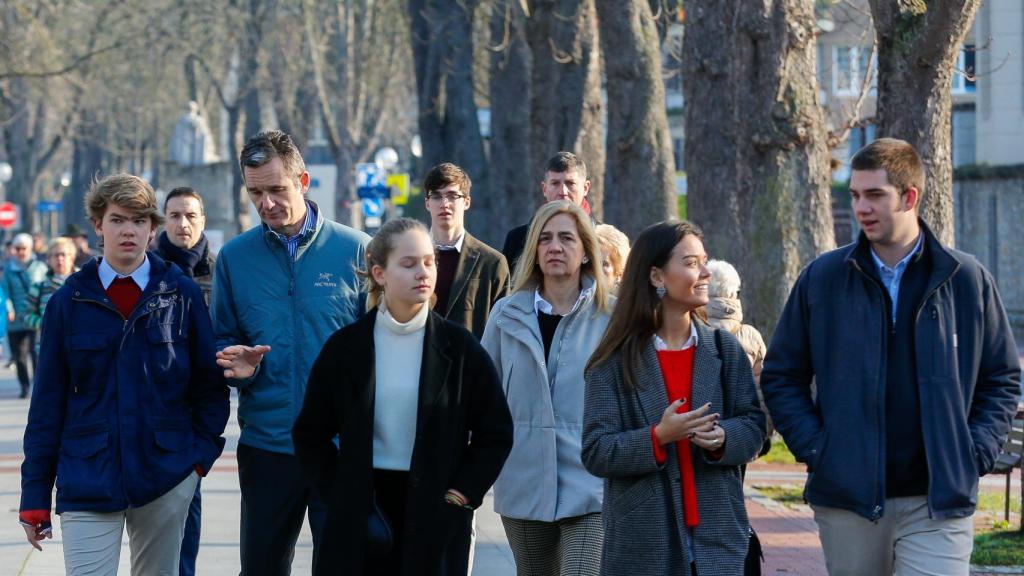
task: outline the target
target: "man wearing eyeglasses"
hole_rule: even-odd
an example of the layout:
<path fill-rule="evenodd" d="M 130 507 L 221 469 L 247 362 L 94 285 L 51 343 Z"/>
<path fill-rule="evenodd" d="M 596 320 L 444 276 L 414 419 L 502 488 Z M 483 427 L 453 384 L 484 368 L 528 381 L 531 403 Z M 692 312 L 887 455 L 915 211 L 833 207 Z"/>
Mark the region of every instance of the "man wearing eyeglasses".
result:
<path fill-rule="evenodd" d="M 571 152 L 561 151 L 548 160 L 541 186 L 541 192 L 547 202 L 566 200 L 580 206 L 589 214 L 590 208 L 587 198 L 591 184 L 588 178 L 587 167 L 583 160 Z M 523 250 L 530 222 L 513 229 L 508 232 L 501 252 L 504 256 L 510 269 L 514 269 Z"/>
<path fill-rule="evenodd" d="M 471 206 L 471 179 L 462 169 L 452 163 L 444 163 L 432 168 L 425 178 L 423 188 L 426 194 L 426 207 L 431 217 L 431 236 L 437 249 L 437 275 L 434 311 L 467 329 L 479 340 L 482 336 L 490 310 L 495 302 L 508 293 L 509 269 L 505 259 L 499 252 L 470 235 L 465 228 L 465 213 Z"/>

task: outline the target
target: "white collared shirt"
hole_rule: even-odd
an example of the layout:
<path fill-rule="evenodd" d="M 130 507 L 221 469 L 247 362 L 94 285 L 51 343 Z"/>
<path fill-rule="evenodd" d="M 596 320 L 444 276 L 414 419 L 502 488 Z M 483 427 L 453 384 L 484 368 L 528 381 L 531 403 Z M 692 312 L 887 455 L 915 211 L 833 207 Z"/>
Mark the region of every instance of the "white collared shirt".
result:
<path fill-rule="evenodd" d="M 149 283 L 151 266 L 148 256 L 144 256 L 143 262 L 132 272 L 128 275 L 124 275 L 117 272 L 111 267 L 105 258 L 101 258 L 98 269 L 98 274 L 104 290 L 108 289 L 112 282 L 117 278 L 131 277 L 143 292 Z"/>
<path fill-rule="evenodd" d="M 535 291 L 534 303 L 536 312 L 542 312 L 549 315 L 553 315 L 553 305 L 543 298 L 538 287 Z M 593 292 L 593 286 L 582 290 L 577 300 L 568 315 L 573 313 L 580 307 L 582 302 Z"/>
<path fill-rule="evenodd" d="M 440 250 L 450 249 L 454 248 L 455 251 L 461 254 L 462 249 L 465 237 L 465 231 L 463 231 L 458 237 L 453 245 L 439 244 L 435 242 L 435 246 Z"/>
<path fill-rule="evenodd" d="M 697 345 L 698 341 L 698 332 L 695 325 L 695 321 L 691 320 L 691 329 L 689 338 L 685 341 L 679 350 L 685 350 Z M 654 334 L 654 344 L 656 351 L 666 351 L 670 349 L 667 343 L 656 334 Z"/>

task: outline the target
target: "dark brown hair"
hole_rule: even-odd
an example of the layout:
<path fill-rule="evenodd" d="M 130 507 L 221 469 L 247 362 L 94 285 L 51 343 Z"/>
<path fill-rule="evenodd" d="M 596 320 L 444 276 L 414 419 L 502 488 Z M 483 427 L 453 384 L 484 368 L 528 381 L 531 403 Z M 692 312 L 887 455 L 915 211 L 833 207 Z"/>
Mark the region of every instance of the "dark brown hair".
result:
<path fill-rule="evenodd" d="M 287 175 L 293 178 L 298 178 L 307 170 L 300 152 L 290 136 L 285 132 L 278 130 L 267 130 L 259 133 L 251 137 L 240 152 L 239 160 L 243 175 L 246 167 L 253 168 L 258 168 L 270 162 L 276 157 L 280 158 L 285 169 Z"/>
<path fill-rule="evenodd" d="M 587 370 L 604 363 L 621 351 L 622 357 L 622 374 L 626 389 L 633 390 L 639 386 L 632 369 L 639 365 L 646 347 L 653 336 L 661 326 L 663 320 L 661 300 L 650 280 L 651 267 L 662 268 L 666 266 L 674 248 L 688 234 L 703 240 L 703 234 L 699 227 L 688 221 L 666 221 L 649 226 L 639 235 L 630 252 L 619 289 L 618 298 L 602 340 L 588 362 Z M 707 318 L 702 307 L 690 314 L 703 320 Z"/>
<path fill-rule="evenodd" d="M 545 169 L 545 173 L 542 179 L 547 180 L 547 173 L 563 173 L 574 169 L 585 182 L 588 178 L 587 167 L 583 160 L 571 152 L 565 151 L 560 151 L 548 160 Z"/>
<path fill-rule="evenodd" d="M 460 192 L 469 197 L 472 184 L 471 180 L 467 173 L 455 164 L 449 163 L 442 163 L 432 168 L 425 177 L 423 187 L 424 193 L 429 195 L 430 193 L 450 185 L 455 185 L 459 186 Z"/>
<path fill-rule="evenodd" d="M 196 190 L 190 187 L 177 187 L 170 191 L 165 198 L 163 210 L 166 215 L 167 209 L 167 205 L 170 200 L 177 197 L 190 197 L 196 199 L 200 207 L 200 215 L 205 215 L 205 208 L 203 200 Z"/>
<path fill-rule="evenodd" d="M 925 173 L 922 160 L 912 145 L 906 141 L 893 138 L 879 138 L 861 149 L 851 158 L 850 165 L 852 170 L 864 171 L 885 170 L 887 175 L 888 182 L 898 189 L 901 195 L 910 187 L 917 188 L 919 197 L 924 194 L 925 180 Z"/>

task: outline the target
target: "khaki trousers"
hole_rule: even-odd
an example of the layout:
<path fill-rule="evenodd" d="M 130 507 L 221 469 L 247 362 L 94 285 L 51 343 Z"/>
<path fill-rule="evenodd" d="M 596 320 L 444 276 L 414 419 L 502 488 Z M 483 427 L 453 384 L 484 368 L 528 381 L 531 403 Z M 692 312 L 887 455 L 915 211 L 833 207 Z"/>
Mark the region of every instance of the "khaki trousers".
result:
<path fill-rule="evenodd" d="M 884 516 L 875 523 L 847 510 L 812 505 L 830 576 L 968 576 L 969 562 L 973 546 L 973 525 L 971 517 L 940 520 L 930 519 L 925 496 L 886 499 Z"/>
<path fill-rule="evenodd" d="M 180 552 L 187 512 L 199 478 L 194 471 L 178 485 L 157 499 L 144 506 L 111 513 L 65 511 L 60 517 L 66 572 L 67 576 L 105 576 L 117 574 L 123 533 L 126 525 L 131 557 L 131 575 L 136 576 L 177 576 Z"/>

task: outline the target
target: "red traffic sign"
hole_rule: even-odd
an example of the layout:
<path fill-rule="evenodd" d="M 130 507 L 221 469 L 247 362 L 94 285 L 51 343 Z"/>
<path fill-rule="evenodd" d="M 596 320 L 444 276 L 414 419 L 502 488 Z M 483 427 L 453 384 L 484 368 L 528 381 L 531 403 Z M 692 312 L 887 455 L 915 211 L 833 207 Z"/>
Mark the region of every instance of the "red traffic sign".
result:
<path fill-rule="evenodd" d="M 10 202 L 0 203 L 0 228 L 7 229 L 12 228 L 17 221 L 18 215 L 18 210 L 16 205 Z"/>

